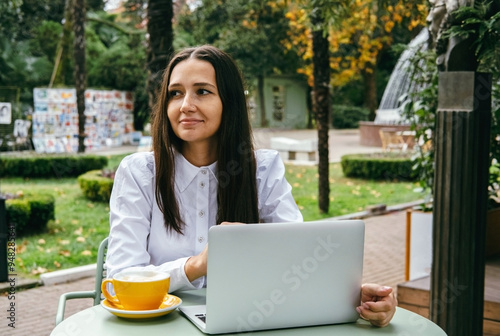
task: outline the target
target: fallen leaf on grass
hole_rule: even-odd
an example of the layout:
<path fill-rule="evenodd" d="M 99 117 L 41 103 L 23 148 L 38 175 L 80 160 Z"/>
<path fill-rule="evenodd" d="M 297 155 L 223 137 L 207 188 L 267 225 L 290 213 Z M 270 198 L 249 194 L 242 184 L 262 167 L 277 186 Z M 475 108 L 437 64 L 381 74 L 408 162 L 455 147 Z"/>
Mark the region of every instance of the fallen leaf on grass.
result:
<path fill-rule="evenodd" d="M 74 234 L 79 236 L 82 235 L 83 229 L 81 226 L 79 229 L 78 227 L 78 229 L 74 231 Z"/>
<path fill-rule="evenodd" d="M 61 265 L 58 261 L 54 261 L 54 264 L 56 268 L 60 268 L 61 266 Z"/>
<path fill-rule="evenodd" d="M 87 206 L 89 208 L 93 208 L 96 206 L 92 203 L 88 203 Z"/>
<path fill-rule="evenodd" d="M 297 182 L 293 184 L 294 189 L 295 188 L 300 187 L 300 183 L 297 183 Z"/>
<path fill-rule="evenodd" d="M 81 255 L 87 256 L 91 256 L 92 254 L 92 252 L 88 250 L 85 250 L 81 252 Z"/>
<path fill-rule="evenodd" d="M 59 253 L 59 255 L 66 256 L 64 257 L 69 257 L 71 255 L 70 251 L 66 250 L 60 250 Z"/>
<path fill-rule="evenodd" d="M 44 252 L 44 248 L 40 246 L 37 246 L 38 251 L 43 252 Z"/>
<path fill-rule="evenodd" d="M 16 254 L 20 254 L 26 251 L 26 248 L 28 244 L 28 241 L 23 241 L 22 243 L 16 246 Z"/>
<path fill-rule="evenodd" d="M 86 238 L 85 240 L 85 237 L 79 236 L 81 237 L 77 237 L 76 240 L 78 242 L 85 242 Z"/>
<path fill-rule="evenodd" d="M 43 245 L 47 242 L 43 239 L 39 239 L 38 242 L 39 245 Z"/>
<path fill-rule="evenodd" d="M 71 219 L 71 224 L 74 224 L 75 225 L 79 223 L 79 221 L 75 219 L 73 219 L 72 221 Z"/>
<path fill-rule="evenodd" d="M 31 273 L 31 274 L 36 275 L 43 274 L 41 273 L 46 273 L 47 271 L 47 269 L 39 266 L 40 267 L 36 267 L 38 268 L 32 270 Z"/>
<path fill-rule="evenodd" d="M 68 245 L 70 243 L 69 240 L 59 240 L 59 243 L 62 245 Z"/>

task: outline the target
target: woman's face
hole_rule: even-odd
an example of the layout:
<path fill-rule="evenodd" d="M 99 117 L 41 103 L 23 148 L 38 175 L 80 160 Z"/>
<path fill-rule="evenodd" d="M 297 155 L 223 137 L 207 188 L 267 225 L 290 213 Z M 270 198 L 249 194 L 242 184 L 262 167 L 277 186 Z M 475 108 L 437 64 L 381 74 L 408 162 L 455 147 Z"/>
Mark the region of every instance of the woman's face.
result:
<path fill-rule="evenodd" d="M 182 140 L 191 144 L 200 143 L 207 143 L 214 146 L 217 142 L 217 132 L 221 123 L 221 119 L 223 106 L 219 93 L 216 82 L 215 70 L 209 62 L 196 59 L 187 59 L 177 64 L 172 70 L 168 87 L 169 95 L 169 99 L 167 109 L 167 114 L 172 128 L 175 134 Z"/>

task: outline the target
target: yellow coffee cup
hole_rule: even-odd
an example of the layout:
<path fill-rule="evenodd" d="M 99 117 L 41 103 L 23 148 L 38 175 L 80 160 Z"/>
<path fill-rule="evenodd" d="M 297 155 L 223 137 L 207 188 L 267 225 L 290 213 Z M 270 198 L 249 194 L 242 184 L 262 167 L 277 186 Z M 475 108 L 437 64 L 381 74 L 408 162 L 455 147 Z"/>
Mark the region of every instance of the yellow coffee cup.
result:
<path fill-rule="evenodd" d="M 163 301 L 168 292 L 170 281 L 170 273 L 151 271 L 134 271 L 130 270 L 121 272 L 116 274 L 110 279 L 105 279 L 101 285 L 102 292 L 105 298 L 111 303 L 117 306 L 121 306 L 126 310 L 151 310 L 158 309 Z M 116 296 L 112 296 L 108 291 L 107 286 L 108 283 L 112 284 Z"/>

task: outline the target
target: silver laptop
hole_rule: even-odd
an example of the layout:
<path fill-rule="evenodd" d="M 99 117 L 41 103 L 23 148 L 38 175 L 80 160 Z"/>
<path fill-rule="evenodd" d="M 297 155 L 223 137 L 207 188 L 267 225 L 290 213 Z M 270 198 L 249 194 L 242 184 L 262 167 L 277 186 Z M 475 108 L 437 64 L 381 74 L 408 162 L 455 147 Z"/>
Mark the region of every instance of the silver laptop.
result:
<path fill-rule="evenodd" d="M 209 231 L 209 238 L 206 305 L 198 306 L 181 306 L 180 311 L 205 333 L 224 333 L 354 322 L 359 316 L 355 309 L 360 303 L 364 241 L 364 222 L 360 220 L 346 220 L 342 221 L 328 221 L 219 226 L 212 227 Z"/>

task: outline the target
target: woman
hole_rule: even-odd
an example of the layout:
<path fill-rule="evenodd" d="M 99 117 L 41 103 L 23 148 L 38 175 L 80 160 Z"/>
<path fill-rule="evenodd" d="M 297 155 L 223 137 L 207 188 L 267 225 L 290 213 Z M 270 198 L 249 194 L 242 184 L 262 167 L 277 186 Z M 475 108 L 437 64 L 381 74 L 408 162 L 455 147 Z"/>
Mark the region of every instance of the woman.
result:
<path fill-rule="evenodd" d="M 284 166 L 276 150 L 254 150 L 242 78 L 238 68 L 229 55 L 211 46 L 184 49 L 172 59 L 164 74 L 159 100 L 154 112 L 152 126 L 153 152 L 134 154 L 125 158 L 117 170 L 110 202 L 110 235 L 107 262 L 109 277 L 126 268 L 152 269 L 169 272 L 171 276 L 170 291 L 201 288 L 205 284 L 208 228 L 216 224 L 302 221 L 302 216 L 291 194 L 291 187 L 284 177 Z M 361 315 L 371 320 L 371 313 L 376 317 L 374 324 L 387 320 L 393 309 L 391 289 L 378 286 L 369 286 L 368 296 L 381 302 L 365 302 L 359 307 Z M 371 303 L 377 309 L 371 310 Z"/>

